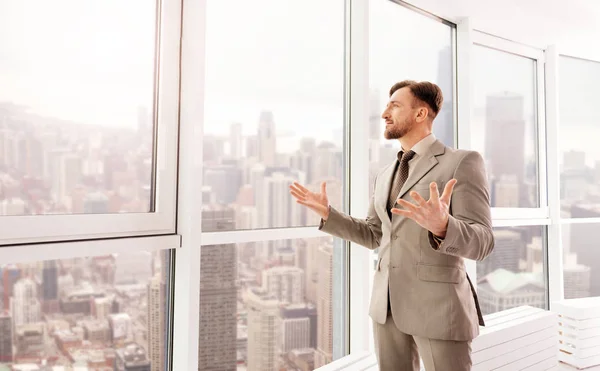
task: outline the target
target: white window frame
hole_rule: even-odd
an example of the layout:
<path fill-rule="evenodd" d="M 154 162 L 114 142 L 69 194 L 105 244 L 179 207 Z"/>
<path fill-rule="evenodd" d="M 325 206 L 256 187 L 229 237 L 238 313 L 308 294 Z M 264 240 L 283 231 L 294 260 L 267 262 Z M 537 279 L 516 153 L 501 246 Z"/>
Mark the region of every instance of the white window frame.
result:
<path fill-rule="evenodd" d="M 559 156 L 559 103 L 558 88 L 559 80 L 558 67 L 559 57 L 556 46 L 552 45 L 545 51 L 546 63 L 546 90 L 545 94 L 547 111 L 547 148 L 549 149 L 547 155 L 549 216 L 551 222 L 548 228 L 547 250 L 549 298 L 549 309 L 553 309 L 553 302 L 564 299 L 564 285 L 563 256 L 560 201 L 560 179 Z"/>
<path fill-rule="evenodd" d="M 177 149 L 179 106 L 179 65 L 182 0 L 156 0 L 156 5 L 160 20 L 157 24 L 157 57 L 155 80 L 155 100 L 156 106 L 154 118 L 158 124 L 155 130 L 155 161 L 153 165 L 155 174 L 155 211 L 146 213 L 82 214 L 48 215 L 0 216 L 0 246 L 3 245 L 100 238 L 167 234 L 175 232 L 177 169 Z"/>
<path fill-rule="evenodd" d="M 498 220 L 517 219 L 542 219 L 549 218 L 548 195 L 547 185 L 546 152 L 546 119 L 545 96 L 545 58 L 544 51 L 475 30 L 471 30 L 470 37 L 472 44 L 531 59 L 535 61 L 536 97 L 537 119 L 537 155 L 539 195 L 538 200 L 540 207 L 534 208 L 511 208 L 493 207 L 491 211 L 492 213 L 492 219 Z M 463 130 L 463 134 L 459 138 L 459 148 L 468 149 L 472 149 L 471 140 L 467 136 L 471 135 L 468 130 Z M 469 100 L 470 106 L 472 107 L 471 100 Z M 472 89 L 472 84 L 468 87 Z M 472 80 L 468 83 L 473 84 Z"/>
<path fill-rule="evenodd" d="M 556 268 L 558 263 L 557 259 L 553 259 L 551 253 L 556 250 L 560 240 L 554 237 L 557 233 L 556 229 L 552 224 L 551 214 L 552 196 L 556 190 L 548 185 L 549 179 L 554 174 L 553 169 L 547 169 L 548 156 L 546 150 L 552 145 L 551 137 L 556 134 L 546 127 L 546 64 L 544 51 L 473 30 L 469 17 L 458 19 L 457 28 L 457 67 L 458 103 L 458 143 L 457 148 L 466 149 L 473 149 L 471 141 L 472 105 L 473 78 L 471 70 L 473 46 L 478 45 L 536 60 L 536 85 L 538 121 L 537 126 L 538 134 L 537 138 L 540 203 L 540 208 L 503 208 L 491 207 L 492 227 L 547 226 L 547 254 L 549 254 L 547 270 L 548 274 L 548 300 L 549 304 L 558 297 L 556 280 L 562 282 L 562 258 L 558 269 Z M 466 259 L 466 269 L 476 289 L 477 286 L 476 261 Z M 547 129 L 549 135 L 547 144 L 546 133 Z M 556 275 L 560 269 L 560 277 Z M 547 119 L 552 120 L 553 116 Z"/>
<path fill-rule="evenodd" d="M 176 250 L 175 269 L 175 296 L 172 371 L 198 369 L 200 288 L 200 259 L 203 246 L 290 239 L 303 239 L 331 237 L 314 226 L 207 232 L 201 232 L 202 218 L 202 194 L 198 191 L 202 184 L 204 123 L 206 21 L 207 13 L 205 1 L 184 0 L 181 63 L 181 88 L 178 201 L 177 233 L 182 236 L 182 243 L 180 248 Z M 343 293 L 344 309 L 349 312 L 347 301 L 348 297 Z M 348 337 L 343 339 L 342 349 L 347 349 Z M 353 297 L 356 304 L 364 300 L 359 297 Z M 344 261 L 345 277 L 348 273 L 348 267 Z M 346 114 L 345 131 L 348 131 L 348 119 Z M 355 0 L 346 0 L 346 13 L 350 2 Z"/>

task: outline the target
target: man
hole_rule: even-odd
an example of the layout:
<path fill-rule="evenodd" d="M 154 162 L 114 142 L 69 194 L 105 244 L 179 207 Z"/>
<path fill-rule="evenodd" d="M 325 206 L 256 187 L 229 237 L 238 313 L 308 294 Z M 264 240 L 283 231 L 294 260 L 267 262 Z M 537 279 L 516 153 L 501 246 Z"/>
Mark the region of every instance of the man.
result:
<path fill-rule="evenodd" d="M 390 99 L 382 116 L 385 121 L 385 139 L 399 139 L 402 148 L 396 161 L 380 172 L 375 179 L 375 187 L 366 219 L 362 220 L 341 213 L 328 205 L 325 182 L 321 186 L 321 192 L 315 194 L 296 182 L 290 186 L 290 191 L 299 203 L 318 213 L 322 219 L 320 229 L 327 233 L 373 249 L 380 247 L 370 306 L 370 315 L 373 321 L 377 357 L 381 371 L 418 371 L 420 355 L 427 371 L 462 371 L 471 369 L 471 342 L 478 334 L 483 321 L 476 294 L 465 271 L 464 259 L 482 260 L 492 252 L 494 245 L 487 178 L 482 157 L 477 152 L 452 149 L 437 141 L 432 133 L 433 122 L 441 108 L 443 100 L 441 89 L 437 85 L 427 82 L 401 81 L 390 89 Z"/>

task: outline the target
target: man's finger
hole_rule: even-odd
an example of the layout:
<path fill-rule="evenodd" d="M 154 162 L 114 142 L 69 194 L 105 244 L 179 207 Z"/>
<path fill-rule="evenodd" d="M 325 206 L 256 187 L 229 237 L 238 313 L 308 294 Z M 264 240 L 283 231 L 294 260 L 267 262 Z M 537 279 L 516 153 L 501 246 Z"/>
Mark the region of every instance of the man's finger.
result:
<path fill-rule="evenodd" d="M 410 193 L 410 196 L 416 201 L 418 205 L 423 206 L 425 205 L 427 201 L 418 193 L 414 191 Z"/>
<path fill-rule="evenodd" d="M 391 213 L 409 218 L 414 220 L 414 216 L 413 212 L 407 210 L 403 210 L 395 208 L 391 208 Z"/>
<path fill-rule="evenodd" d="M 321 193 L 324 195 L 326 195 L 326 182 L 322 182 L 321 185 Z"/>
<path fill-rule="evenodd" d="M 432 182 L 431 184 L 430 182 L 430 199 L 434 204 L 438 204 L 440 200 L 439 197 L 439 193 L 438 189 L 437 184 L 436 182 Z"/>
<path fill-rule="evenodd" d="M 419 207 L 407 201 L 402 199 L 398 199 L 397 202 L 400 205 L 406 209 L 411 210 L 409 211 L 415 212 L 417 211 Z"/>
<path fill-rule="evenodd" d="M 294 181 L 293 184 L 295 186 L 300 190 L 306 193 L 310 191 L 309 190 L 299 183 L 300 182 Z"/>
<path fill-rule="evenodd" d="M 293 189 L 289 191 L 290 192 L 292 196 L 299 200 L 306 200 L 306 195 L 297 191 Z"/>
<path fill-rule="evenodd" d="M 457 180 L 455 179 L 451 179 L 446 185 L 444 189 L 443 193 L 441 197 L 441 201 L 447 204 L 449 203 L 454 187 L 457 182 Z"/>
<path fill-rule="evenodd" d="M 300 194 L 302 194 L 306 195 L 308 192 L 309 191 L 304 191 L 300 188 L 294 184 L 293 184 L 289 186 L 290 190 L 292 190 Z"/>

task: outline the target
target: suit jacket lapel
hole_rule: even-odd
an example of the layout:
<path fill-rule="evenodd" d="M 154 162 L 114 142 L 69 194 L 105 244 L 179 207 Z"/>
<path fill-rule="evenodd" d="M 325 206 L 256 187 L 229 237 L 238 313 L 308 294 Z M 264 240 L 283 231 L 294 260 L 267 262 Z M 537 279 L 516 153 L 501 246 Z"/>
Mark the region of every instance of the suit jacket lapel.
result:
<path fill-rule="evenodd" d="M 393 164 L 387 167 L 387 169 L 382 172 L 379 178 L 384 182 L 381 189 L 381 192 L 377 193 L 378 200 L 376 202 L 382 205 L 383 210 L 387 213 L 387 204 L 395 171 L 396 166 L 394 162 Z M 384 221 L 390 223 L 391 223 L 390 218 L 385 218 Z"/>
<path fill-rule="evenodd" d="M 416 162 L 411 167 L 413 170 L 409 172 L 408 178 L 404 184 L 397 198 L 403 197 L 406 193 L 410 189 L 424 176 L 434 167 L 438 164 L 437 156 L 443 154 L 445 150 L 444 144 L 439 141 L 435 141 L 430 147 L 428 151 L 418 158 Z"/>

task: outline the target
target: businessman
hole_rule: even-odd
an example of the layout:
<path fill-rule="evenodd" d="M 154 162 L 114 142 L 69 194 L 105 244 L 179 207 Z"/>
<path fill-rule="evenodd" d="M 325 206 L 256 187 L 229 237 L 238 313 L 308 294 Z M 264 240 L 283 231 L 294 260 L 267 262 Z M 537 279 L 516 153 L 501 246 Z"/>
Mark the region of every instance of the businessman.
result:
<path fill-rule="evenodd" d="M 421 357 L 427 371 L 463 371 L 471 369 L 471 341 L 479 334 L 479 325 L 484 325 L 476 294 L 465 269 L 464 259 L 482 260 L 492 252 L 494 245 L 490 212 L 489 190 L 483 158 L 476 152 L 449 148 L 435 138 L 432 132 L 433 122 L 443 103 L 442 90 L 434 83 L 405 80 L 392 86 L 389 101 L 382 115 L 385 122 L 385 139 L 398 139 L 401 147 L 396 160 L 378 174 L 366 219 L 360 219 L 343 214 L 329 205 L 324 182 L 319 193 L 312 192 L 297 182 L 290 186 L 290 193 L 298 202 L 319 214 L 322 219 L 319 228 L 328 234 L 357 243 L 371 249 L 380 248 L 375 274 L 369 313 L 373 321 L 377 357 L 381 371 L 418 371 Z"/>

